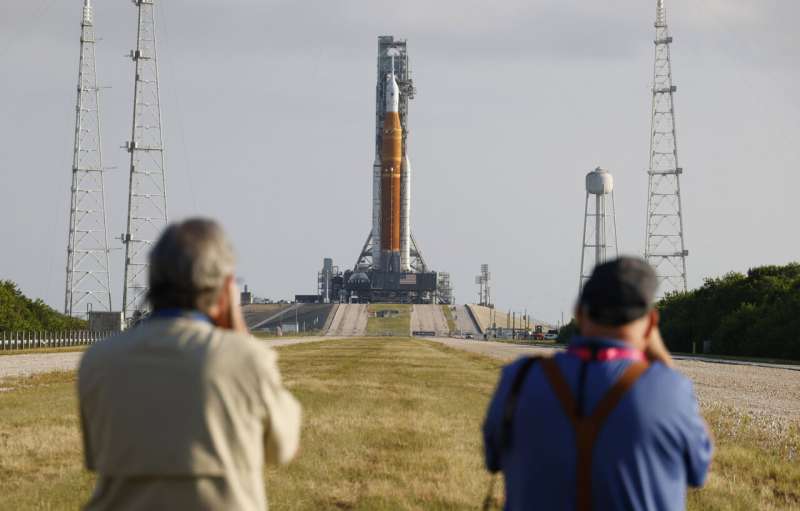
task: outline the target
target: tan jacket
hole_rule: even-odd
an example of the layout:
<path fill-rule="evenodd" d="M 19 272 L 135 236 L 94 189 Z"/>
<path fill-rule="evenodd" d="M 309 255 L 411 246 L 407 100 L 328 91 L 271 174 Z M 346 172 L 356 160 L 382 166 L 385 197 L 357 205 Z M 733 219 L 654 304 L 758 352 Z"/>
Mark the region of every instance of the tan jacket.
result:
<path fill-rule="evenodd" d="M 98 473 L 97 487 L 86 509 L 95 510 L 223 509 L 228 510 L 263 510 L 267 507 L 263 469 L 264 462 L 287 463 L 298 450 L 301 411 L 298 403 L 282 384 L 273 350 L 249 336 L 221 329 L 202 321 L 185 318 L 151 319 L 121 334 L 91 347 L 80 362 L 78 385 L 86 467 Z"/>

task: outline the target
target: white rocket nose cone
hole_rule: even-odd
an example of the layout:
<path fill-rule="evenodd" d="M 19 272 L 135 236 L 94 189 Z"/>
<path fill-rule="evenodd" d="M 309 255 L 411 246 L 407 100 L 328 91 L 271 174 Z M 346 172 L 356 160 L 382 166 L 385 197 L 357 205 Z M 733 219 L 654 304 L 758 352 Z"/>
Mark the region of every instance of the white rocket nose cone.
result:
<path fill-rule="evenodd" d="M 389 75 L 387 75 L 386 94 L 386 112 L 399 112 L 399 88 L 393 73 Z"/>

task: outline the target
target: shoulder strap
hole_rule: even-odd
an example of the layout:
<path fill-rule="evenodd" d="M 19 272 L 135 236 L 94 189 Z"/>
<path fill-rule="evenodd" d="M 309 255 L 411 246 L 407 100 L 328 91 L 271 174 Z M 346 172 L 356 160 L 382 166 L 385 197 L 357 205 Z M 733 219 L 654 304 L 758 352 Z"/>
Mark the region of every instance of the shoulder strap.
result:
<path fill-rule="evenodd" d="M 576 403 L 568 384 L 554 359 L 546 359 L 542 361 L 542 367 L 549 383 L 565 414 L 574 427 L 578 419 L 576 415 Z"/>
<path fill-rule="evenodd" d="M 635 362 L 629 365 L 618 380 L 602 398 L 591 415 L 587 417 L 577 417 L 576 412 L 575 401 L 568 384 L 554 360 L 545 358 L 542 362 L 543 370 L 557 398 L 560 402 L 565 413 L 574 427 L 576 438 L 577 461 L 576 468 L 576 507 L 578 511 L 587 511 L 591 509 L 591 471 L 593 447 L 602 425 L 624 395 L 634 384 L 650 365 L 646 362 Z"/>
<path fill-rule="evenodd" d="M 598 429 L 617 405 L 624 395 L 648 368 L 649 364 L 646 362 L 632 362 L 625 370 L 622 375 L 606 394 L 603 397 L 597 405 L 591 415 L 587 418 L 589 422 L 597 423 Z"/>
<path fill-rule="evenodd" d="M 534 356 L 526 358 L 514 377 L 508 397 L 505 404 L 502 423 L 501 438 L 501 444 L 503 449 L 507 449 L 511 446 L 512 427 L 517 403 L 522 385 L 531 367 L 540 357 Z"/>

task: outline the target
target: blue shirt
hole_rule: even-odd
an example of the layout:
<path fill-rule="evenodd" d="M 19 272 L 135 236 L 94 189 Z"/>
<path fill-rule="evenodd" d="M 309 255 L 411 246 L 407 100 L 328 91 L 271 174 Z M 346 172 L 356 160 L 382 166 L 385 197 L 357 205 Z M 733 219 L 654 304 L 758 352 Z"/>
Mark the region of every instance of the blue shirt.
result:
<path fill-rule="evenodd" d="M 656 362 L 652 364 L 621 400 L 605 421 L 594 445 L 592 465 L 592 508 L 599 510 L 684 510 L 687 485 L 700 486 L 704 482 L 711 459 L 712 447 L 690 380 L 676 371 Z M 496 391 L 491 401 L 483 428 L 486 464 L 491 472 L 502 470 L 506 485 L 506 510 L 566 510 L 575 508 L 576 488 L 576 447 L 574 430 L 537 362 L 531 367 L 520 389 L 507 449 L 503 449 L 502 426 L 505 404 L 513 381 L 522 364 L 521 359 L 504 368 Z M 555 359 L 576 400 L 580 401 L 578 385 L 580 365 L 587 364 L 583 395 L 584 415 L 590 415 L 597 404 L 631 362 L 627 359 L 587 362 L 567 353 L 557 353 Z M 627 347 L 623 341 L 575 337 L 571 346 Z"/>

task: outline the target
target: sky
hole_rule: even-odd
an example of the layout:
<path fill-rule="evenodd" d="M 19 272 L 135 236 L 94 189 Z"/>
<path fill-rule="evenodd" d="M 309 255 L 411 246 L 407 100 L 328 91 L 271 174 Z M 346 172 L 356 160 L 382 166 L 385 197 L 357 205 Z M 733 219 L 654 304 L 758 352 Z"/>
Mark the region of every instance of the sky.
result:
<path fill-rule="evenodd" d="M 614 174 L 619 243 L 623 253 L 640 254 L 644 251 L 655 0 L 581 0 L 425 1 L 156 0 L 169 211 L 172 220 L 200 214 L 218 219 L 228 231 L 238 253 L 238 275 L 259 296 L 277 299 L 316 291 L 316 274 L 327 256 L 343 269 L 352 267 L 370 228 L 377 36 L 387 34 L 407 39 L 417 96 L 410 104 L 408 149 L 413 168 L 411 227 L 430 268 L 450 272 L 459 304 L 477 301 L 475 278 L 482 262 L 491 266 L 495 305 L 554 322 L 570 316 L 578 284 L 586 173 L 599 165 Z M 701 285 L 704 279 L 765 264 L 781 264 L 800 259 L 800 203 L 793 192 L 800 190 L 800 64 L 800 39 L 796 27 L 800 6 L 795 0 L 668 0 L 679 156 L 690 288 Z M 16 281 L 24 292 L 60 310 L 63 306 L 75 100 L 82 0 L 0 1 L 0 278 Z M 98 77 L 104 88 L 101 100 L 109 232 L 112 239 L 125 230 L 128 154 L 119 147 L 131 136 L 133 64 L 126 56 L 135 45 L 136 7 L 126 0 L 94 0 Z M 121 307 L 123 246 L 111 241 L 113 307 Z"/>

